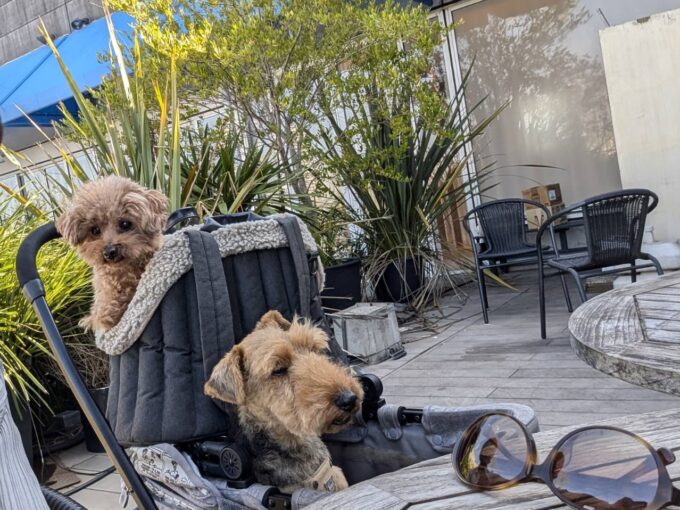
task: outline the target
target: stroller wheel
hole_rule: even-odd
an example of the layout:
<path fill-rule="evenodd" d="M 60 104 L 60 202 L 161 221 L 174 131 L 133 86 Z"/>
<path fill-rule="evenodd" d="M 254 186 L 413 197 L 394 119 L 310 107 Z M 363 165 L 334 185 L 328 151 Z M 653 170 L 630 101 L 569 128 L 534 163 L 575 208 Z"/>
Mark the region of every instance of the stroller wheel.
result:
<path fill-rule="evenodd" d="M 362 385 L 364 392 L 364 400 L 368 402 L 377 402 L 380 398 L 382 394 L 383 390 L 382 382 L 379 377 L 373 374 L 362 374 L 360 377 L 360 382 Z"/>
<path fill-rule="evenodd" d="M 242 478 L 244 474 L 249 471 L 248 455 L 239 446 L 232 444 L 223 448 L 220 454 L 220 463 L 223 471 L 227 479 L 232 480 L 236 480 Z"/>

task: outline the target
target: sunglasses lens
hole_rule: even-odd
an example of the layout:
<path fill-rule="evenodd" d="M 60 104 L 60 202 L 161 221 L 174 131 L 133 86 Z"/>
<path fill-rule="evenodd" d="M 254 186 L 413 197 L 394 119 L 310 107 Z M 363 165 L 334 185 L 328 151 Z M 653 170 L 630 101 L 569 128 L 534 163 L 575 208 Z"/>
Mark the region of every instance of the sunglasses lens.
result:
<path fill-rule="evenodd" d="M 618 431 L 606 429 L 589 429 L 572 436 L 561 445 L 551 467 L 551 478 L 555 488 L 562 498 L 574 504 L 577 508 L 597 510 L 644 510 L 650 508 L 659 489 L 659 472 L 655 459 L 649 449 L 641 442 L 634 437 Z"/>
<path fill-rule="evenodd" d="M 529 442 L 521 426 L 516 422 L 508 417 L 501 415 L 490 415 L 480 420 L 471 428 L 464 443 L 460 445 L 455 462 L 455 467 L 462 480 L 479 487 L 487 489 L 501 488 L 524 477 L 527 469 L 530 449 Z"/>

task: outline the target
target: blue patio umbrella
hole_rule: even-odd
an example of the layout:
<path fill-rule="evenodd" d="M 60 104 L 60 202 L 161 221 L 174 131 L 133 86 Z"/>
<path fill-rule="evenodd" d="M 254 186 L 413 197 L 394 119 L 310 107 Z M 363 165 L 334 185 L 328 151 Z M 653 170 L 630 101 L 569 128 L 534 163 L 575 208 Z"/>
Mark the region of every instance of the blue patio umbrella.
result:
<path fill-rule="evenodd" d="M 26 113 L 38 125 L 47 126 L 62 117 L 59 108 L 61 102 L 72 113 L 78 111 L 67 82 L 48 46 L 41 47 L 0 67 L 0 115 L 6 128 L 30 126 L 30 122 L 21 111 Z M 65 63 L 82 91 L 99 86 L 105 76 L 110 73 L 110 64 L 99 56 L 110 52 L 110 38 L 105 18 L 100 18 L 84 28 L 58 38 L 55 43 Z M 117 33 L 117 38 L 124 44 L 131 40 L 133 18 L 123 13 L 112 13 L 112 21 Z"/>

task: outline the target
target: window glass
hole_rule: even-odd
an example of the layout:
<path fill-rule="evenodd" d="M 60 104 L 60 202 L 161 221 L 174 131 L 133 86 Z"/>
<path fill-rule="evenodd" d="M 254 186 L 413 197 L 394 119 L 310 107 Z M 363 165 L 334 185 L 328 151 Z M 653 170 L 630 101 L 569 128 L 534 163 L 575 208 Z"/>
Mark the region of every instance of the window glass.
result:
<path fill-rule="evenodd" d="M 487 96 L 486 102 L 474 113 L 477 120 L 487 116 L 509 100 L 508 107 L 487 131 L 486 137 L 475 145 L 478 168 L 495 160 L 499 185 L 487 194 L 497 197 L 521 197 L 521 190 L 541 183 L 560 182 L 565 203 L 574 202 L 595 194 L 621 188 L 598 31 L 604 28 L 679 7 L 680 0 L 485 0 L 464 8 L 448 11 L 455 22 L 456 45 L 463 72 L 475 61 L 466 99 L 469 108 Z M 530 164 L 553 165 L 559 169 L 529 168 Z"/>

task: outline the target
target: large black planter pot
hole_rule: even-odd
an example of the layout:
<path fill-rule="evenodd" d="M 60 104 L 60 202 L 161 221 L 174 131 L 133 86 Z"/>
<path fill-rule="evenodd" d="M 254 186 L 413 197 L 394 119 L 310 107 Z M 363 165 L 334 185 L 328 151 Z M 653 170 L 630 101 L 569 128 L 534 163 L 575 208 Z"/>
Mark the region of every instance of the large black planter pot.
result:
<path fill-rule="evenodd" d="M 402 303 L 406 301 L 421 289 L 422 285 L 422 269 L 418 263 L 413 259 L 409 259 L 392 261 L 387 267 L 377 282 L 376 287 L 376 296 L 378 301 Z"/>
<path fill-rule="evenodd" d="M 14 421 L 19 431 L 21 438 L 23 447 L 31 467 L 34 465 L 33 442 L 33 426 L 31 412 L 29 406 L 11 395 L 8 395 L 11 413 Z"/>
<path fill-rule="evenodd" d="M 97 453 L 101 453 L 105 451 L 94 430 L 85 416 L 84 413 L 81 412 L 86 448 L 89 452 Z M 105 387 L 89 391 L 95 401 L 99 409 L 104 413 L 106 412 L 107 403 L 109 388 Z"/>
<path fill-rule="evenodd" d="M 331 267 L 325 268 L 325 288 L 321 293 L 322 301 L 322 305 L 327 311 L 332 312 L 345 309 L 361 301 L 361 260 L 357 258 L 352 258 L 341 264 Z"/>

